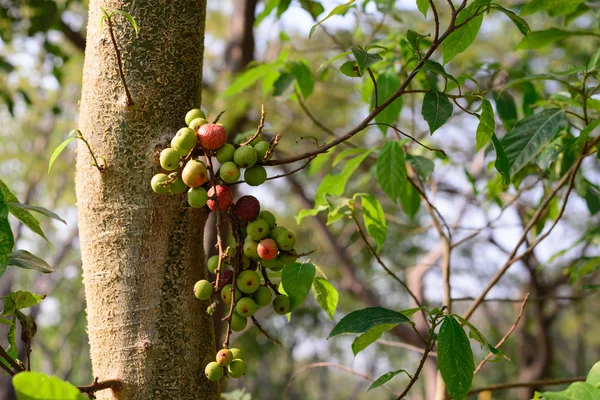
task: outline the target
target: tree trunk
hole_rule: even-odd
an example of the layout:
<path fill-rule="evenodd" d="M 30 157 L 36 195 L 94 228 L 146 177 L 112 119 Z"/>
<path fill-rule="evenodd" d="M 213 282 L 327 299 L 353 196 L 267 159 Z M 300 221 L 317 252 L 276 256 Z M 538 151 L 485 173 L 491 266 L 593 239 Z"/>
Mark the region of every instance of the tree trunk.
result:
<path fill-rule="evenodd" d="M 208 211 L 188 208 L 184 195 L 156 195 L 150 188 L 151 177 L 160 171 L 157 160 L 157 148 L 166 143 L 184 123 L 184 112 L 200 104 L 206 0 L 147 0 L 140 2 L 129 0 L 91 0 L 90 5 L 80 118 L 80 129 L 96 154 L 107 157 L 108 168 L 102 173 L 90 166 L 91 156 L 82 142 L 78 143 L 76 186 L 88 321 L 88 328 L 93 374 L 101 379 L 117 378 L 124 382 L 123 388 L 114 393 L 109 390 L 97 392 L 98 399 L 220 399 L 219 387 L 205 378 L 203 368 L 215 355 L 212 320 L 205 310 L 209 303 L 196 300 L 191 290 L 195 282 L 206 275 L 203 234 Z M 113 15 L 115 35 L 121 53 L 126 81 L 136 105 L 125 106 L 125 90 L 119 77 L 115 53 L 106 22 L 100 33 L 101 5 L 109 12 L 118 8 L 133 15 L 140 29 L 138 37 L 123 16 Z"/>

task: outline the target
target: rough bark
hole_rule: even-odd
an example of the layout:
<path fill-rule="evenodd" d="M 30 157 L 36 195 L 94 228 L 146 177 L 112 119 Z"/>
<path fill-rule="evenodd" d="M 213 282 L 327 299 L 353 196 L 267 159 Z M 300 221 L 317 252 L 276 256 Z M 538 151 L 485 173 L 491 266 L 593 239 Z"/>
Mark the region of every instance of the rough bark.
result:
<path fill-rule="evenodd" d="M 204 377 L 203 368 L 215 353 L 213 328 L 210 316 L 204 312 L 209 303 L 196 300 L 192 293 L 193 283 L 206 274 L 202 235 L 208 211 L 189 209 L 183 196 L 154 195 L 149 184 L 151 177 L 159 171 L 156 147 L 167 142 L 184 123 L 183 118 L 187 110 L 200 104 L 206 0 L 148 0 L 141 2 L 130 0 L 91 0 L 90 5 L 80 118 L 80 128 L 96 154 L 106 157 L 109 166 L 103 174 L 90 166 L 91 158 L 83 143 L 78 143 L 76 186 L 91 357 L 94 375 L 102 379 L 121 379 L 125 386 L 115 394 L 110 389 L 97 393 L 98 399 L 220 399 L 218 384 L 210 382 Z M 110 11 L 120 9 L 129 12 L 136 20 L 140 28 L 138 37 L 124 18 L 115 14 L 114 29 L 124 66 L 126 81 L 136 105 L 126 108 L 124 88 L 119 78 L 114 50 L 106 24 L 100 33 L 101 6 Z"/>

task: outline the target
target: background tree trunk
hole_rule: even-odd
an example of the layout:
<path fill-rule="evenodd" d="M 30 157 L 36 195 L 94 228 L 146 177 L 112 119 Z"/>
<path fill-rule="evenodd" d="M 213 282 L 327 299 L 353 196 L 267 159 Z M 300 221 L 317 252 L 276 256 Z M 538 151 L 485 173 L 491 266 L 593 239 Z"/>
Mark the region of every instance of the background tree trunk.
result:
<path fill-rule="evenodd" d="M 80 128 L 95 153 L 107 157 L 108 169 L 102 174 L 91 166 L 91 157 L 81 142 L 78 146 L 76 184 L 89 335 L 93 373 L 101 379 L 118 378 L 125 382 L 124 389 L 115 394 L 110 391 L 98 392 L 98 399 L 220 399 L 218 384 L 210 382 L 204 377 L 204 366 L 216 354 L 211 317 L 204 311 L 209 303 L 196 300 L 192 292 L 193 283 L 206 275 L 203 235 L 207 211 L 188 208 L 184 196 L 159 196 L 152 192 L 149 184 L 152 176 L 159 171 L 158 152 L 184 124 L 184 112 L 200 104 L 206 1 L 184 0 L 134 2 L 130 0 L 91 0 L 90 5 L 81 107 Z M 110 11 L 120 9 L 130 13 L 140 27 L 139 36 L 122 16 L 114 15 L 116 39 L 123 59 L 126 81 L 136 105 L 126 108 L 124 88 L 119 78 L 115 54 L 106 23 L 100 33 L 101 6 Z"/>

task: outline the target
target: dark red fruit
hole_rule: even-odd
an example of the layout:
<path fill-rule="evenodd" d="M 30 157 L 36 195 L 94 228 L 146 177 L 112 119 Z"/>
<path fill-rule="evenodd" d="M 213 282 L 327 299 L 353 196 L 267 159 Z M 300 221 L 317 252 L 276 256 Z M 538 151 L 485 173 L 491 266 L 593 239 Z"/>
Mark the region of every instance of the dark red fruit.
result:
<path fill-rule="evenodd" d="M 220 273 L 219 286 L 218 291 L 222 290 L 222 288 L 228 284 L 231 284 L 233 279 L 233 271 L 229 270 L 225 270 Z M 222 270 L 223 268 L 225 266 L 222 266 Z"/>
<path fill-rule="evenodd" d="M 239 198 L 235 205 L 235 214 L 241 221 L 248 222 L 255 220 L 257 218 L 260 211 L 260 203 L 255 197 L 250 195 L 246 195 Z"/>
<path fill-rule="evenodd" d="M 198 136 L 199 142 L 202 148 L 209 150 L 217 150 L 225 144 L 227 140 L 227 135 L 225 130 L 222 126 L 215 124 L 206 124 L 201 126 L 198 132 Z"/>
<path fill-rule="evenodd" d="M 216 190 L 219 208 L 221 211 L 225 211 L 232 203 L 232 194 L 231 190 L 227 187 L 222 185 L 217 185 Z M 213 211 L 215 211 L 217 207 L 216 208 L 216 203 L 213 197 L 215 193 L 214 187 L 211 187 L 208 192 L 209 198 L 207 202 L 208 207 Z"/>

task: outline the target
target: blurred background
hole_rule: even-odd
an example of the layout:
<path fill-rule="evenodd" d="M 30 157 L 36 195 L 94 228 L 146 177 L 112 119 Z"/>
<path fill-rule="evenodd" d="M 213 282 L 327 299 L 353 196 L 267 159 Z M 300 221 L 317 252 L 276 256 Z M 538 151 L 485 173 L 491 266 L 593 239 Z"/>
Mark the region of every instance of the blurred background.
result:
<path fill-rule="evenodd" d="M 47 221 L 43 227 L 57 252 L 21 226 L 13 225 L 17 245 L 44 258 L 58 271 L 50 275 L 9 268 L 0 281 L 0 296 L 19 289 L 49 295 L 40 305 L 27 311 L 37 319 L 38 332 L 33 342 L 32 369 L 52 374 L 80 386 L 92 382 L 88 348 L 74 185 L 74 142 L 69 145 L 48 174 L 48 160 L 54 148 L 77 126 L 88 4 L 86 0 L 0 0 L 0 176 L 24 203 L 46 207 L 69 221 L 67 226 Z M 337 73 L 338 62 L 317 70 L 321 64 L 353 45 L 364 45 L 376 37 L 393 44 L 395 33 L 410 28 L 422 33 L 433 31 L 431 14 L 425 20 L 412 1 L 366 1 L 351 13 L 331 19 L 308 40 L 308 32 L 314 21 L 305 2 L 294 0 L 283 15 L 265 14 L 265 2 L 256 0 L 208 1 L 203 102 L 202 107 L 211 118 L 226 108 L 223 120 L 231 134 L 256 129 L 262 103 L 267 111 L 267 135 L 282 133 L 279 155 L 297 153 L 313 146 L 301 136 L 313 136 L 321 143 L 329 137 L 288 93 L 273 93 L 270 85 L 278 76 L 263 75 L 266 84 L 251 84 L 236 96 L 220 96 L 249 65 L 273 61 L 282 55 L 291 60 L 305 60 L 316 79 L 313 93 L 305 105 L 314 119 L 339 134 L 368 114 L 370 93 L 361 93 L 361 83 Z M 574 280 L 563 271 L 575 268 L 582 259 L 593 261 L 587 268 L 598 270 L 598 215 L 592 216 L 584 199 L 572 195 L 564 219 L 531 256 L 514 265 L 486 301 L 471 320 L 495 344 L 514 322 L 525 292 L 532 293 L 525 316 L 503 348 L 510 360 L 487 365 L 475 378 L 474 387 L 494 383 L 583 375 L 600 356 L 598 297 L 590 287 L 598 283 L 597 274 Z M 280 399 L 290 383 L 289 399 L 392 399 L 382 388 L 365 394 L 369 381 L 334 367 L 302 369 L 309 364 L 324 362 L 338 364 L 375 378 L 393 369 L 414 370 L 421 355 L 408 345 L 404 331 L 390 331 L 377 343 L 353 358 L 350 338 L 325 339 L 334 325 L 311 297 L 288 321 L 284 318 L 267 312 L 257 314 L 264 327 L 286 345 L 280 350 L 253 327 L 233 337 L 232 343 L 247 353 L 248 373 L 244 379 L 229 381 L 223 388 L 229 399 Z M 455 109 L 455 117 L 431 138 L 420 114 L 420 106 L 406 97 L 399 126 L 449 154 L 448 158 L 433 157 L 436 166 L 429 183 L 432 200 L 460 238 L 486 226 L 478 237 L 456 248 L 452 259 L 454 311 L 461 314 L 503 262 L 522 230 L 523 220 L 547 189 L 538 181 L 500 216 L 501 205 L 488 193 L 498 176 L 483 151 L 474 154 L 476 119 Z M 255 189 L 239 186 L 237 194 L 253 193 L 278 216 L 278 222 L 297 233 L 299 251 L 317 250 L 310 258 L 331 280 L 339 292 L 339 303 L 334 322 L 352 310 L 379 305 L 399 310 L 413 307 L 406 293 L 376 264 L 350 221 L 344 219 L 328 226 L 324 215 L 304 218 L 298 226 L 295 218 L 298 210 L 312 208 L 315 192 L 323 176 L 340 170 L 332 165 L 333 156 L 319 156 L 306 170 Z M 383 203 L 390 229 L 381 256 L 395 272 L 404 273 L 413 288 L 430 306 L 441 306 L 438 238 L 424 209 L 411 218 L 382 194 L 372 178 L 373 160 L 364 162 L 361 173 L 349 182 L 347 193 L 366 192 L 377 194 Z M 489 85 L 501 71 L 542 72 L 584 65 L 598 45 L 598 39 L 571 39 L 563 46 L 530 51 L 513 51 L 522 36 L 506 17 L 494 13 L 486 18 L 475 44 L 454 60 L 450 72 L 477 71 L 478 80 Z M 413 399 L 429 399 L 425 382 L 436 373 L 430 364 L 409 397 Z M 360 133 L 351 141 L 367 148 L 382 140 L 379 128 Z M 568 21 L 572 28 L 596 28 L 599 20 L 589 13 Z M 494 393 L 493 399 L 525 399 L 532 394 L 527 389 Z M 534 30 L 556 25 L 558 20 L 536 15 L 527 19 Z M 589 181 L 600 184 L 597 165 L 586 161 L 582 172 Z M 8 376 L 0 378 L 0 399 L 14 399 Z M 539 97 L 561 90 L 555 84 L 534 83 Z M 208 221 L 205 247 L 214 253 L 214 224 Z M 409 379 L 399 376 L 387 385 L 394 392 L 401 392 Z M 341 2 L 321 1 L 327 12 Z M 488 353 L 474 345 L 477 361 Z M 502 5 L 519 7 L 519 2 L 504 1 Z M 273 167 L 270 174 L 286 172 Z M 415 147 L 413 154 L 424 151 Z"/>

